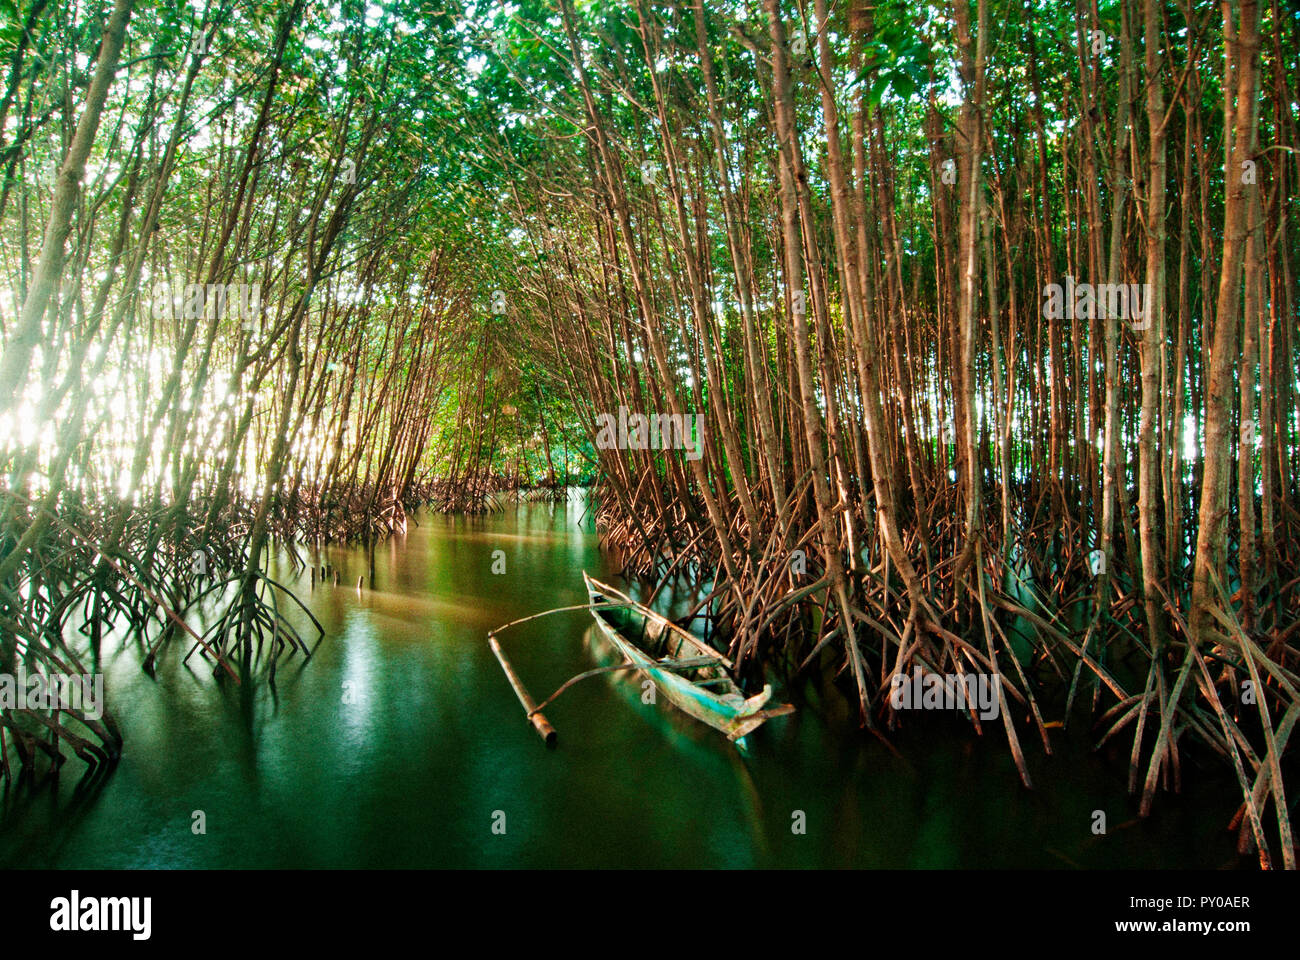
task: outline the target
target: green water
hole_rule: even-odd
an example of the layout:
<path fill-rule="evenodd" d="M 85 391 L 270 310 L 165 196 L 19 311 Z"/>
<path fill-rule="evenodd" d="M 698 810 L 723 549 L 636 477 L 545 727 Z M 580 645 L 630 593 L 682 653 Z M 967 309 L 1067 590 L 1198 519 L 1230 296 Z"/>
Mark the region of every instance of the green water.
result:
<path fill-rule="evenodd" d="M 1183 795 L 1162 795 L 1150 820 L 1139 823 L 1125 788 L 1125 763 L 1059 737 L 1050 759 L 1027 727 L 1019 727 L 1037 789 L 1021 788 L 998 723 L 976 739 L 961 722 L 924 716 L 894 739 L 902 757 L 852 727 L 834 690 L 752 734 L 744 759 L 718 734 L 676 714 L 666 701 L 643 705 L 637 680 L 610 674 L 581 682 L 546 711 L 559 732 L 559 748 L 549 752 L 529 726 L 484 637 L 493 626 L 552 607 L 585 601 L 581 570 L 610 575 L 575 498 L 568 507 L 526 506 L 483 518 L 431 516 L 376 551 L 374 588 L 356 593 L 356 577 L 370 574 L 362 550 L 329 549 L 319 561 L 338 566 L 342 586 L 299 586 L 328 634 L 308 664 L 298 656 L 281 667 L 277 685 L 215 683 L 206 667 L 182 667 L 179 645 L 162 658 L 155 679 L 140 671 L 138 649 L 105 645 L 106 694 L 126 737 L 123 759 L 99 790 L 82 795 L 75 788 L 82 764 L 74 759 L 56 785 L 10 788 L 0 796 L 0 866 L 121 868 L 558 867 L 1222 867 L 1238 863 L 1225 825 L 1234 807 L 1232 788 L 1216 771 L 1185 766 Z M 503 634 L 501 643 L 538 699 L 603 656 L 581 611 L 527 623 Z M 1094 809 L 1107 813 L 1107 835 L 1092 834 Z M 505 551 L 505 574 L 492 573 L 495 549 Z M 194 811 L 203 811 L 206 833 L 193 832 Z M 792 831 L 801 811 L 806 832 Z"/>

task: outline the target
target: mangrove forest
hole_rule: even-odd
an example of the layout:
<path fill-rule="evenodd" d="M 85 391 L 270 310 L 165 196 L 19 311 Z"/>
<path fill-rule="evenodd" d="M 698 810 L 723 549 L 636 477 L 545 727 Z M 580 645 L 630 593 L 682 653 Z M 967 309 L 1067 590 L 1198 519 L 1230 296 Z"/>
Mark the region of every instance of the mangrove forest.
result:
<path fill-rule="evenodd" d="M 1297 867 L 1295 748 L 1300 707 L 1300 10 L 1284 0 L 193 0 L 0 0 L 0 864 L 98 865 L 613 865 L 614 851 L 640 865 L 964 866 L 992 855 L 1008 864 Z M 436 839 L 347 841 L 330 833 L 367 816 L 412 827 L 428 814 L 399 795 L 418 786 L 456 811 Z M 590 839 L 499 854 L 584 798 L 609 826 Z M 684 855 L 692 795 L 711 798 L 714 840 Z M 963 795 L 989 815 L 967 846 L 945 812 Z M 266 824 L 264 837 L 223 841 L 232 821 Z M 640 808 L 676 806 L 678 820 L 644 826 Z M 285 811 L 319 803 L 319 828 Z"/>

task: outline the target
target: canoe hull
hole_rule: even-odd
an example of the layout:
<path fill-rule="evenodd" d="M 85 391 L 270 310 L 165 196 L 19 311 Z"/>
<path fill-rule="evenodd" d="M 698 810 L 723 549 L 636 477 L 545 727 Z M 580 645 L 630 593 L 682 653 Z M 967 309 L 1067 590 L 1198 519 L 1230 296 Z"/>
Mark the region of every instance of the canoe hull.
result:
<path fill-rule="evenodd" d="M 594 609 L 593 618 L 601 634 L 629 661 L 649 677 L 666 699 L 683 712 L 721 732 L 734 742 L 759 726 L 773 714 L 763 712 L 772 695 L 771 684 L 765 685 L 762 691 L 749 698 L 744 698 L 736 693 L 721 696 L 685 678 L 672 670 L 664 669 L 646 652 L 626 638 Z M 593 604 L 603 599 L 589 581 L 588 588 Z"/>

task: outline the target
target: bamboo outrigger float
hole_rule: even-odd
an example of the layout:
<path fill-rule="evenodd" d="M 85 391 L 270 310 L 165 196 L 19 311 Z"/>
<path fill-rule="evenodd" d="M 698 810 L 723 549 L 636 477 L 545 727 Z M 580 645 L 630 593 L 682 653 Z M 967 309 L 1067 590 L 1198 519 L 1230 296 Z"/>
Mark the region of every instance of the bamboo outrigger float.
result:
<path fill-rule="evenodd" d="M 746 699 L 730 672 L 734 665 L 722 654 L 664 616 L 639 603 L 609 585 L 595 580 L 583 571 L 593 617 L 600 632 L 635 667 L 649 677 L 668 700 L 684 712 L 725 734 L 734 743 L 769 719 L 793 712 L 793 705 L 784 704 L 764 709 L 772 696 L 772 685 L 766 684 L 760 692 Z"/>

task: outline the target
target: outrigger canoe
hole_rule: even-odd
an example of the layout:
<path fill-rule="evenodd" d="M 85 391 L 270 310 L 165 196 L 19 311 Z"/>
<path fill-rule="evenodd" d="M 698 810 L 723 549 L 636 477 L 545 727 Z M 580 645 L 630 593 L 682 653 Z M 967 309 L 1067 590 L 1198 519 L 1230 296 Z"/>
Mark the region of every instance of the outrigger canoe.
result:
<path fill-rule="evenodd" d="M 636 602 L 623 593 L 583 573 L 595 623 L 603 636 L 631 663 L 652 680 L 660 692 L 680 710 L 725 734 L 734 743 L 769 719 L 794 711 L 790 704 L 766 707 L 773 693 L 770 683 L 762 691 L 746 699 L 731 674 L 732 662 L 697 637 L 656 612 Z"/>

